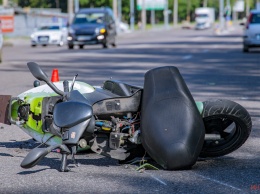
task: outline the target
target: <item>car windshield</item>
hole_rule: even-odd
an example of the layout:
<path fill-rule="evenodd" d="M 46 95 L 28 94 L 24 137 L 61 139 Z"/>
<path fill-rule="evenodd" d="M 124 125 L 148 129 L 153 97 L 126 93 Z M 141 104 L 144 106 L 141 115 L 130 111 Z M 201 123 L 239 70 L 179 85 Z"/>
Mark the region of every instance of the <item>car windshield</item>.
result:
<path fill-rule="evenodd" d="M 79 13 L 81 14 L 77 14 L 74 19 L 73 23 L 76 24 L 87 24 L 91 23 L 93 24 L 104 23 L 104 18 L 105 14 L 103 13 Z"/>
<path fill-rule="evenodd" d="M 203 18 L 207 18 L 209 16 L 206 14 L 196 14 L 196 17 Z"/>
<path fill-rule="evenodd" d="M 256 14 L 253 14 L 251 20 L 251 22 L 249 23 L 254 24 L 260 24 L 260 13 Z"/>
<path fill-rule="evenodd" d="M 58 30 L 61 28 L 58 26 L 42 26 L 38 29 L 41 30 Z"/>

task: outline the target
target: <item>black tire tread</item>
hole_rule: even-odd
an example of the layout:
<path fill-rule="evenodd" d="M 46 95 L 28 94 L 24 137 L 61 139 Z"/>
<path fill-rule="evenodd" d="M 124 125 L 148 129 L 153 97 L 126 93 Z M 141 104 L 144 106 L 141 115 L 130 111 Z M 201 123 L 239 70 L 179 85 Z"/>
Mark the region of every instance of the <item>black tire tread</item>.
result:
<path fill-rule="evenodd" d="M 234 144 L 229 148 L 216 151 L 210 151 L 204 148 L 203 148 L 201 153 L 200 156 L 203 157 L 216 157 L 225 155 L 230 153 L 242 146 L 245 142 L 249 136 L 251 131 L 252 125 L 251 118 L 247 110 L 239 104 L 235 102 L 228 100 L 209 100 L 211 101 L 207 101 L 203 102 L 204 108 L 203 107 L 202 117 L 204 121 L 208 118 L 215 118 L 219 117 L 233 119 L 240 124 L 242 134 Z M 206 132 L 207 130 L 207 126 L 205 126 Z"/>

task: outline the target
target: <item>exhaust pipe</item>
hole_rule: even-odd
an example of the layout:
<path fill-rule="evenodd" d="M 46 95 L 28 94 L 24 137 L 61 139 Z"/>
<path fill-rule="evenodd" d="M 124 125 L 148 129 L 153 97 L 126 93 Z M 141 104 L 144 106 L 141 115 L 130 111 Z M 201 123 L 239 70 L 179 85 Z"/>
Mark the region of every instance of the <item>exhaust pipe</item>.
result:
<path fill-rule="evenodd" d="M 205 139 L 206 141 L 211 140 L 220 140 L 221 138 L 222 137 L 218 134 L 205 134 Z"/>

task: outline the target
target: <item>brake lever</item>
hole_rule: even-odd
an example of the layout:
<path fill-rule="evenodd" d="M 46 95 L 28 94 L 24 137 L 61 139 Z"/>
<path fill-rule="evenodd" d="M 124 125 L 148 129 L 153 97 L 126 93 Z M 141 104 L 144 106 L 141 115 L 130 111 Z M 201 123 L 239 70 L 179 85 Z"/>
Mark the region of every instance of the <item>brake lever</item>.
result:
<path fill-rule="evenodd" d="M 78 75 L 79 74 L 76 74 L 73 79 L 72 84 L 70 90 L 71 92 L 73 90 L 74 84 Z"/>

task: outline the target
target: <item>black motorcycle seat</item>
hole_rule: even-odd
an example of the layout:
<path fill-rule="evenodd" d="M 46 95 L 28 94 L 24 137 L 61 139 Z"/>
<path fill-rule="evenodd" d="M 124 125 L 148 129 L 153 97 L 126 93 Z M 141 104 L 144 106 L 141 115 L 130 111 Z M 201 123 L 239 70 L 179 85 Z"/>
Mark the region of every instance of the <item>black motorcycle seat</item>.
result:
<path fill-rule="evenodd" d="M 166 67 L 161 67 L 148 71 L 145 75 L 145 80 L 142 100 L 141 121 L 141 134 L 143 146 L 151 157 L 164 168 L 170 170 L 188 168 L 195 164 L 203 145 L 205 133 L 203 121 L 196 106 L 195 102 L 178 69 L 172 66 L 168 66 Z"/>

